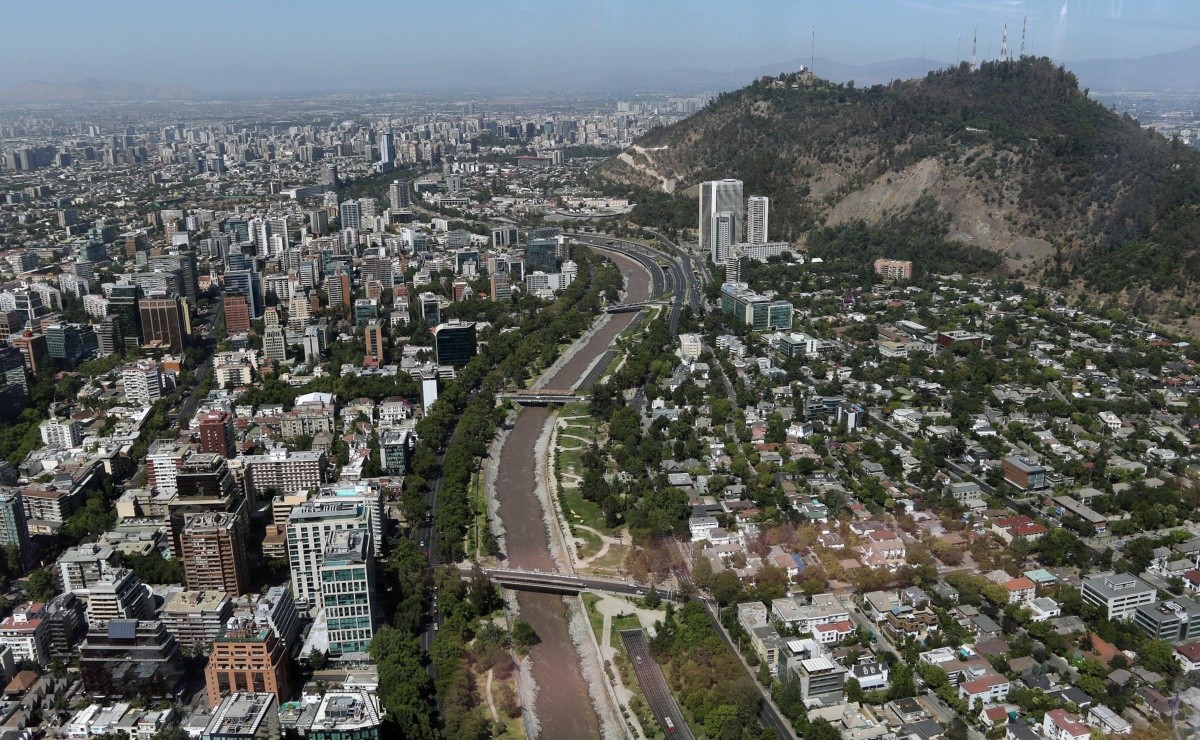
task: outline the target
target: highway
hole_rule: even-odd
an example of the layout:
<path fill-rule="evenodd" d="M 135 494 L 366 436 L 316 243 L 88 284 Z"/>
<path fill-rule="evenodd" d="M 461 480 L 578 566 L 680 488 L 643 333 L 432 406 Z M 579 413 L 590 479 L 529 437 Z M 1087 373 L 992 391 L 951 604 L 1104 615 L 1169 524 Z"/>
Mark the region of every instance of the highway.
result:
<path fill-rule="evenodd" d="M 685 304 L 692 308 L 693 314 L 700 315 L 703 303 L 703 275 L 693 263 L 694 257 L 659 234 L 655 234 L 667 252 L 652 249 L 638 242 L 613 238 L 603 235 L 597 236 L 574 234 L 573 239 L 602 251 L 614 251 L 637 259 L 651 271 L 653 282 L 653 295 L 660 295 L 665 292 L 673 293 L 669 321 L 669 328 L 672 336 L 677 336 L 680 313 Z M 665 271 L 659 263 L 660 258 L 669 262 Z"/>
<path fill-rule="evenodd" d="M 646 696 L 649 707 L 664 733 L 670 736 L 689 740 L 694 737 L 667 685 L 661 670 L 650 654 L 645 634 L 641 628 L 634 630 L 622 630 L 619 635 L 624 644 L 639 684 Z"/>

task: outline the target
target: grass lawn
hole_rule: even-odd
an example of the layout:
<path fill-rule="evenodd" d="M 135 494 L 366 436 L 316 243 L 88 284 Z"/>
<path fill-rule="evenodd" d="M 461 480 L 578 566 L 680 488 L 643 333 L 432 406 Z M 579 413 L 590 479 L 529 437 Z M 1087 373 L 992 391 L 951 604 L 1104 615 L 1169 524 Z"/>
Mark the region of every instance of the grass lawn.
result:
<path fill-rule="evenodd" d="M 616 575 L 623 569 L 628 550 L 627 546 L 614 544 L 609 546 L 609 551 L 603 556 L 592 562 L 588 567 L 591 571 L 604 571 Z"/>
<path fill-rule="evenodd" d="M 601 599 L 599 595 L 584 591 L 581 595 L 584 602 L 586 612 L 590 623 L 597 640 L 598 644 L 603 645 L 603 615 L 598 612 L 596 605 Z"/>
<path fill-rule="evenodd" d="M 506 713 L 497 706 L 497 715 L 504 726 L 504 732 L 492 736 L 500 738 L 511 738 L 515 740 L 526 738 L 524 723 L 521 716 L 514 717 L 508 717 Z M 493 703 L 497 698 L 500 685 L 508 684 L 515 693 L 517 690 L 515 670 L 511 677 L 502 681 L 494 676 L 492 685 Z M 477 674 L 476 680 L 481 696 L 486 688 L 486 672 Z M 491 714 L 487 706 L 487 697 L 480 696 L 484 704 L 484 713 L 490 720 Z"/>
<path fill-rule="evenodd" d="M 586 443 L 572 436 L 564 436 L 561 429 L 557 439 L 559 446 L 566 450 L 577 450 Z"/>
<path fill-rule="evenodd" d="M 585 500 L 577 487 L 561 487 L 562 494 L 568 510 L 563 512 L 571 524 L 581 524 L 592 528 L 607 535 L 611 535 L 612 531 L 605 525 L 604 516 L 600 508 L 596 503 Z M 585 536 L 589 534 L 581 531 L 579 536 Z"/>
<path fill-rule="evenodd" d="M 580 417 L 582 416 L 590 418 L 589 413 L 588 404 L 581 402 L 574 401 L 564 405 L 561 410 L 561 416 L 566 417 Z"/>
<path fill-rule="evenodd" d="M 559 470 L 563 473 L 572 473 L 579 476 L 583 475 L 583 469 L 580 452 L 576 449 L 565 449 L 558 453 Z"/>
<path fill-rule="evenodd" d="M 603 542 L 600 537 L 591 531 L 580 528 L 575 528 L 573 532 L 573 537 L 584 542 L 582 545 L 577 546 L 577 553 L 579 558 L 586 558 L 600 551 L 603 545 Z"/>
<path fill-rule="evenodd" d="M 480 556 L 477 545 L 481 544 L 488 526 L 486 499 L 486 482 L 482 471 L 477 471 L 472 477 L 469 489 L 469 501 L 474 516 L 466 534 L 465 552 L 469 555 Z"/>

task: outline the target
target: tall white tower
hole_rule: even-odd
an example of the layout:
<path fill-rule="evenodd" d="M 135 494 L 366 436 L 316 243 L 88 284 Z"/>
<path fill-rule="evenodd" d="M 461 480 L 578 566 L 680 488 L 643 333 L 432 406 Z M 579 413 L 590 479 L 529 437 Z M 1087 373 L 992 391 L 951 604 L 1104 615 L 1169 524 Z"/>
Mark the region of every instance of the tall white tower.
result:
<path fill-rule="evenodd" d="M 769 197 L 753 195 L 748 198 L 747 217 L 747 232 L 746 241 L 752 244 L 764 244 L 768 242 L 769 224 Z"/>
<path fill-rule="evenodd" d="M 701 182 L 700 192 L 698 225 L 700 234 L 699 249 L 709 252 L 714 264 L 723 264 L 723 256 L 718 249 L 718 216 L 722 217 L 721 232 L 728 241 L 725 245 L 726 249 L 741 240 L 742 236 L 744 215 L 743 182 L 735 179 Z"/>

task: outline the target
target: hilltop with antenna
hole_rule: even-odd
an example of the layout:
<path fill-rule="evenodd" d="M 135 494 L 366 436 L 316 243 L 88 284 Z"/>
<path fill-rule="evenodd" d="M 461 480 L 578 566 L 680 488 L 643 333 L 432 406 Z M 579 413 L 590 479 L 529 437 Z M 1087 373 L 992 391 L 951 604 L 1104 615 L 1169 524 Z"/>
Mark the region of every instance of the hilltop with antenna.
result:
<path fill-rule="evenodd" d="M 1151 312 L 1168 292 L 1178 290 L 1190 302 L 1200 297 L 1200 244 L 1190 237 L 1193 205 L 1200 187 L 1200 154 L 1143 131 L 1133 119 L 1112 113 L 1081 90 L 1074 75 L 1047 59 L 1017 58 L 1005 48 L 1006 59 L 961 64 L 911 81 L 875 86 L 836 84 L 794 74 L 765 76 L 746 88 L 722 95 L 692 118 L 652 132 L 598 170 L 605 179 L 631 186 L 633 200 L 653 203 L 646 216 L 696 212 L 687 201 L 698 182 L 729 177 L 741 179 L 749 191 L 771 196 L 774 237 L 805 245 L 815 232 L 823 244 L 849 229 L 862 239 L 864 229 L 917 261 L 935 259 L 942 270 L 1005 266 L 1008 270 L 1039 274 L 1052 283 L 1117 293 L 1132 306 Z M 674 185 L 667 203 L 646 193 L 665 181 Z"/>

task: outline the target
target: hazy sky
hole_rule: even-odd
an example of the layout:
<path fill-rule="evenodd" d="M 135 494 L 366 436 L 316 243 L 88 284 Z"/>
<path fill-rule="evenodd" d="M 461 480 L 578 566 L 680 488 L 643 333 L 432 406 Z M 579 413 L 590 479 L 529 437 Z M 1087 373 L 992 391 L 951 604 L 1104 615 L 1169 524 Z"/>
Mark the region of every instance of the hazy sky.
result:
<path fill-rule="evenodd" d="M 969 56 L 972 31 L 978 24 L 980 57 L 998 54 L 1002 24 L 1008 20 L 1010 49 L 1019 50 L 1021 20 L 1028 15 L 1028 51 L 1061 60 L 1147 55 L 1189 47 L 1200 40 L 1200 0 L 454 0 L 420 2 L 224 0 L 130 2 L 122 0 L 7 2 L 0 13 L 6 31 L 0 47 L 0 89 L 31 80 L 63 82 L 93 77 L 153 84 L 181 83 L 207 92 L 242 91 L 360 90 L 511 85 L 548 79 L 549 72 L 658 71 L 689 67 L 724 71 L 808 57 L 811 29 L 817 28 L 816 55 L 855 64 L 922 55 L 948 63 Z"/>

